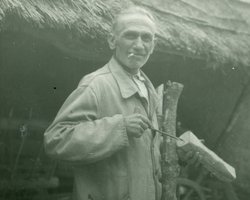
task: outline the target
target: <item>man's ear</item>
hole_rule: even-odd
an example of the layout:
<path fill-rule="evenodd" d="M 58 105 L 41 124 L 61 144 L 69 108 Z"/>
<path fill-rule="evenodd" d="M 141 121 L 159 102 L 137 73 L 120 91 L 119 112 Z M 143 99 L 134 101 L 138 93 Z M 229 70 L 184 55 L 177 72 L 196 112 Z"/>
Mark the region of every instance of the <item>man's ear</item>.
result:
<path fill-rule="evenodd" d="M 108 43 L 111 50 L 114 50 L 116 46 L 116 38 L 114 34 L 112 33 L 111 32 L 108 36 Z"/>
<path fill-rule="evenodd" d="M 157 43 L 157 39 L 155 37 L 150 51 L 150 54 L 152 54 Z"/>

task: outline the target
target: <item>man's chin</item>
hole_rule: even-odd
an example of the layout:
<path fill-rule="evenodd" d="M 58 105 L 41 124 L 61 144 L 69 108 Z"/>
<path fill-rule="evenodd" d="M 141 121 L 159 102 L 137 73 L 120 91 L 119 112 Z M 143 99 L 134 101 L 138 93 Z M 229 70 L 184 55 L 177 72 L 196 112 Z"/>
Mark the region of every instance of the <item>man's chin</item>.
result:
<path fill-rule="evenodd" d="M 133 62 L 131 62 L 131 67 L 134 68 L 140 69 L 142 67 L 144 67 L 142 66 L 146 63 L 145 62 L 137 61 Z"/>

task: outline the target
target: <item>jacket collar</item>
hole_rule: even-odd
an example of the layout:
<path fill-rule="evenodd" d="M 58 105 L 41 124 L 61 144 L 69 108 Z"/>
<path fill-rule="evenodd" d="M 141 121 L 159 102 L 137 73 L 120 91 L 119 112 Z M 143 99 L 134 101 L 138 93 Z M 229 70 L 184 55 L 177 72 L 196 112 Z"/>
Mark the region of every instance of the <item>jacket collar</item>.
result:
<path fill-rule="evenodd" d="M 136 93 L 140 91 L 139 90 L 136 86 L 133 81 L 129 76 L 128 72 L 125 71 L 122 67 L 116 60 L 114 57 L 112 57 L 108 64 L 108 66 L 118 85 L 122 96 L 125 99 L 130 97 Z M 150 111 L 153 112 L 158 105 L 159 101 L 159 98 L 154 88 L 154 87 L 148 77 L 140 70 L 141 77 L 142 76 L 145 80 L 145 84 L 148 89 L 149 94 L 149 98 L 150 104 L 149 102 L 150 107 Z"/>
<path fill-rule="evenodd" d="M 108 64 L 108 66 L 112 74 L 117 82 L 118 85 L 122 96 L 124 98 L 128 98 L 130 97 L 139 91 L 135 84 L 134 84 L 132 79 L 129 76 L 128 72 L 125 71 L 122 67 L 116 60 L 114 57 L 112 57 Z"/>
<path fill-rule="evenodd" d="M 142 75 L 145 80 L 145 84 L 148 89 L 149 97 L 149 112 L 151 116 L 151 118 L 154 113 L 156 109 L 159 105 L 160 101 L 161 102 L 157 93 L 156 92 L 156 91 L 153 85 L 149 79 L 144 73 L 144 72 L 141 71 L 141 73 Z"/>

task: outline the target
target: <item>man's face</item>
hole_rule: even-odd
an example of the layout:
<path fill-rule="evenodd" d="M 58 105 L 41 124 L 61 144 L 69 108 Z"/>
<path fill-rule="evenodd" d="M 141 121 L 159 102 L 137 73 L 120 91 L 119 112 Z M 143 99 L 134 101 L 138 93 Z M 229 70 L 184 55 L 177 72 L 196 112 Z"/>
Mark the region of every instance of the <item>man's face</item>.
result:
<path fill-rule="evenodd" d="M 137 14 L 129 14 L 119 18 L 112 40 L 114 46 L 113 47 L 115 51 L 115 55 L 118 60 L 122 65 L 126 66 L 130 73 L 137 73 L 138 71 L 147 61 L 154 48 L 154 41 L 155 27 L 152 21 L 148 17 L 141 14 L 135 15 Z"/>

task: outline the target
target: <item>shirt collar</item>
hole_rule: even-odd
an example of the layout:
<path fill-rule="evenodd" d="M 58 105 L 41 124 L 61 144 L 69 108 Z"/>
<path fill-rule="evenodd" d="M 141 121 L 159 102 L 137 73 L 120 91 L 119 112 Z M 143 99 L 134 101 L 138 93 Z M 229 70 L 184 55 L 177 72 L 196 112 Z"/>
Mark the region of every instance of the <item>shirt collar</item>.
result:
<path fill-rule="evenodd" d="M 137 74 L 133 75 L 133 79 L 134 78 L 142 82 L 145 82 L 146 80 L 141 74 L 140 70 Z"/>

